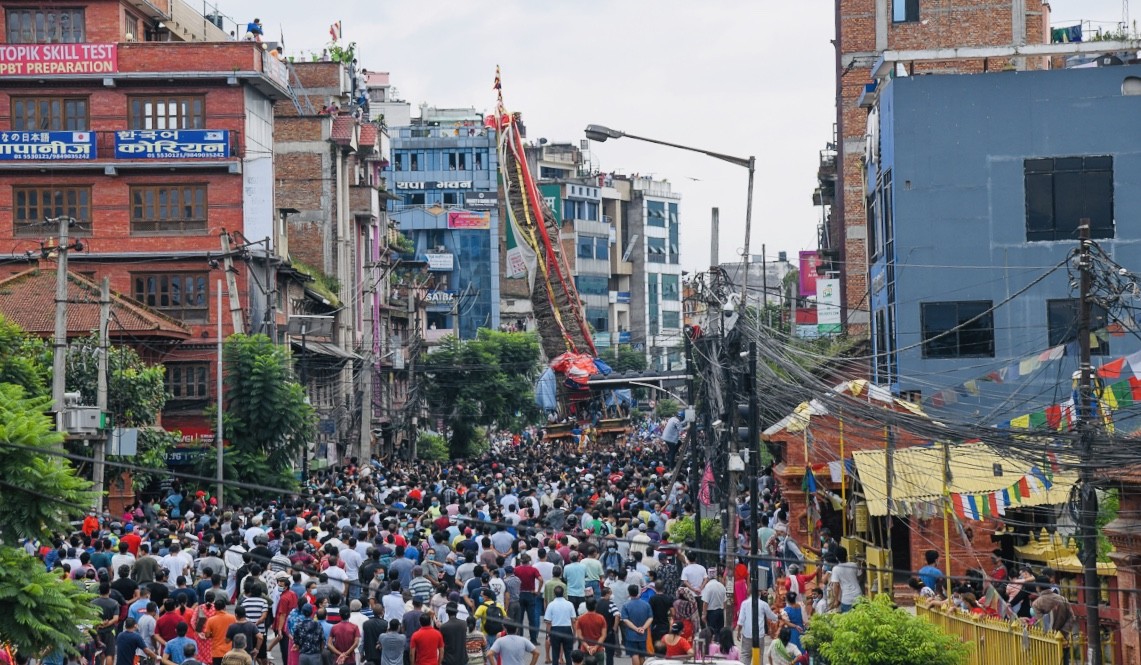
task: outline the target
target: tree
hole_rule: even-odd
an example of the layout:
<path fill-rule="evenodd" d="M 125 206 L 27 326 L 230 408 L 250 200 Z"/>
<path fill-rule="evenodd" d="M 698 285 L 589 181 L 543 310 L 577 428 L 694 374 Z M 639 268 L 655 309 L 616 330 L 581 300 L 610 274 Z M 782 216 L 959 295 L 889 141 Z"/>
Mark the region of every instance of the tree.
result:
<path fill-rule="evenodd" d="M 141 427 L 136 456 L 129 457 L 112 456 L 111 461 L 121 461 L 152 469 L 151 473 L 135 471 L 132 478 L 138 487 L 147 487 L 160 472 L 166 470 L 166 452 L 178 442 L 178 435 L 149 427 L 157 422 L 166 403 L 165 369 L 161 364 L 149 365 L 129 346 L 110 347 L 108 357 L 108 410 L 116 427 Z M 80 393 L 84 404 L 97 403 L 99 337 L 91 336 L 70 342 L 67 355 L 67 389 Z M 108 466 L 106 473 L 109 477 L 117 475 L 117 469 Z"/>
<path fill-rule="evenodd" d="M 449 456 L 449 452 L 447 442 L 443 435 L 421 431 L 417 438 L 416 454 L 418 459 L 429 461 L 446 461 Z"/>
<path fill-rule="evenodd" d="M 54 534 L 70 532 L 71 520 L 79 518 L 94 501 L 90 483 L 80 478 L 69 463 L 49 453 L 62 445 L 63 437 L 53 430 L 53 422 L 45 415 L 51 408 L 50 397 L 27 396 L 20 385 L 0 384 L 0 468 L 5 470 L 0 486 L 0 541 L 7 546 L 0 546 L 0 618 L 0 643 L 12 643 L 22 654 L 40 654 L 59 650 L 72 651 L 87 638 L 79 627 L 96 619 L 95 609 L 90 603 L 91 597 L 70 581 L 45 571 L 43 562 L 12 546 L 23 539 L 49 540 Z"/>
<path fill-rule="evenodd" d="M 51 351 L 43 340 L 29 336 L 16 324 L 0 315 L 0 383 L 14 384 L 22 387 L 27 395 L 37 396 L 46 394 L 51 377 Z"/>
<path fill-rule="evenodd" d="M 918 662 L 927 665 L 960 665 L 965 662 L 970 649 L 955 637 L 943 633 L 938 627 L 895 606 L 887 595 L 881 595 L 872 600 L 863 600 L 847 613 L 818 614 L 812 617 L 808 631 L 804 638 L 806 646 L 821 656 L 831 665 L 913 665 Z"/>
<path fill-rule="evenodd" d="M 463 341 L 453 337 L 447 338 L 440 347 L 425 358 L 425 396 L 431 412 L 445 419 L 451 432 L 449 446 L 452 457 L 464 457 L 471 454 L 473 444 L 478 438 L 477 426 L 515 427 L 534 421 L 538 415 L 533 396 L 534 383 L 539 366 L 540 348 L 537 336 L 533 333 L 499 332 L 481 328 L 475 340 Z"/>
<path fill-rule="evenodd" d="M 608 353 L 603 354 L 602 358 L 615 372 L 638 371 L 644 371 L 648 367 L 645 353 L 625 346 L 619 346 L 617 349 L 617 355 L 613 356 Z"/>
<path fill-rule="evenodd" d="M 658 400 L 655 413 L 658 418 L 666 419 L 676 415 L 681 409 L 680 403 L 675 399 L 666 397 Z"/>
<path fill-rule="evenodd" d="M 719 518 L 702 518 L 701 522 L 702 532 L 702 542 L 696 546 L 708 549 L 715 549 L 719 547 L 722 534 L 722 526 Z M 695 537 L 694 521 L 692 516 L 687 516 L 674 522 L 669 529 L 670 541 L 677 543 L 694 543 Z"/>
<path fill-rule="evenodd" d="M 223 359 L 225 373 L 224 396 L 224 417 L 225 437 L 231 444 L 225 455 L 225 475 L 231 477 L 254 478 L 261 484 L 284 488 L 293 487 L 292 462 L 316 435 L 316 411 L 307 403 L 304 389 L 294 378 L 287 352 L 265 335 L 248 335 L 236 334 L 224 342 Z M 205 475 L 213 475 L 214 459 L 200 460 L 199 469 Z M 238 498 L 249 497 L 249 492 L 233 490 Z"/>

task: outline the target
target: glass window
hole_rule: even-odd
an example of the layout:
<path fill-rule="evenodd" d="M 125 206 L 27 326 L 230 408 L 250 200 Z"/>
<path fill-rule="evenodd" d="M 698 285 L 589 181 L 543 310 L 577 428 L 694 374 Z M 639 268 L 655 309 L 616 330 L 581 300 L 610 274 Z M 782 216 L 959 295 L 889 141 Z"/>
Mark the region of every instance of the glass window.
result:
<path fill-rule="evenodd" d="M 87 131 L 89 127 L 88 99 L 84 97 L 12 97 L 11 129 L 19 131 Z"/>
<path fill-rule="evenodd" d="M 459 194 L 456 192 L 443 192 L 442 200 L 444 205 L 459 205 Z"/>
<path fill-rule="evenodd" d="M 929 358 L 994 357 L 994 327 L 991 301 L 964 301 L 958 302 L 921 303 L 921 315 L 923 334 L 923 356 Z"/>
<path fill-rule="evenodd" d="M 594 259 L 594 238 L 591 236 L 579 235 L 577 242 L 577 258 Z"/>
<path fill-rule="evenodd" d="M 601 260 L 609 260 L 609 237 L 595 237 L 595 258 Z"/>
<path fill-rule="evenodd" d="M 908 22 L 915 22 L 919 21 L 919 0 L 893 0 L 893 21 L 897 23 Z"/>
<path fill-rule="evenodd" d="M 671 225 L 674 225 L 678 224 L 678 203 L 668 203 L 668 220 Z"/>
<path fill-rule="evenodd" d="M 131 207 L 131 232 L 137 234 L 156 233 L 205 232 L 207 227 L 207 208 L 206 185 L 158 185 L 156 186 L 134 186 L 130 187 Z"/>
<path fill-rule="evenodd" d="M 598 221 L 599 209 L 598 203 L 597 202 L 585 202 L 585 219 L 592 221 Z"/>
<path fill-rule="evenodd" d="M 190 400 L 203 400 L 209 397 L 209 383 L 210 367 L 209 363 L 193 363 L 178 362 L 165 364 L 165 377 L 166 391 L 170 399 L 175 401 Z"/>
<path fill-rule="evenodd" d="M 1077 340 L 1077 333 L 1079 322 L 1078 299 L 1047 300 L 1047 310 L 1049 345 L 1053 347 Z M 1094 302 L 1091 306 L 1090 318 L 1090 331 L 1104 330 L 1109 324 L 1109 316 L 1106 308 Z M 1091 343 L 1091 355 L 1109 355 L 1109 342 L 1098 337 L 1096 346 Z"/>
<path fill-rule="evenodd" d="M 91 204 L 92 188 L 88 186 L 77 187 L 13 187 L 13 217 L 14 235 L 23 236 L 31 235 L 38 236 L 44 234 L 41 225 L 46 218 L 65 216 L 73 217 L 79 224 L 70 231 L 76 235 L 86 235 L 91 233 Z"/>
<path fill-rule="evenodd" d="M 609 325 L 609 310 L 602 308 L 586 308 L 586 317 L 588 322 L 596 332 L 607 332 Z"/>
<path fill-rule="evenodd" d="M 85 34 L 85 10 L 81 8 L 62 8 L 50 7 L 16 8 L 8 9 L 6 15 L 8 43 L 20 44 L 83 43 L 87 41 Z"/>
<path fill-rule="evenodd" d="M 647 217 L 646 224 L 650 226 L 662 227 L 666 227 L 666 220 L 665 203 L 657 201 L 647 201 Z"/>
<path fill-rule="evenodd" d="M 421 161 L 420 157 L 418 153 L 413 152 L 409 154 L 410 160 L 410 165 L 409 170 L 414 171 L 419 171 Z"/>
<path fill-rule="evenodd" d="M 609 278 L 604 276 L 581 275 L 575 277 L 575 281 L 576 287 L 580 295 L 608 295 L 609 291 Z"/>
<path fill-rule="evenodd" d="M 187 322 L 205 323 L 208 319 L 208 300 L 207 275 L 203 273 L 149 273 L 133 275 L 133 295 L 135 299 L 164 313 Z"/>
<path fill-rule="evenodd" d="M 477 150 L 474 153 L 474 164 L 473 166 L 474 170 L 483 170 L 484 159 L 485 151 Z"/>
<path fill-rule="evenodd" d="M 1072 240 L 1078 237 L 1077 231 L 1082 219 L 1089 219 L 1091 239 L 1113 238 L 1115 234 L 1113 165 L 1112 156 L 1044 159 L 1029 159 L 1024 161 L 1026 207 L 1026 229 L 1028 241 Z"/>
<path fill-rule="evenodd" d="M 647 261 L 650 263 L 666 263 L 666 240 L 662 238 L 647 238 Z"/>
<path fill-rule="evenodd" d="M 679 301 L 679 275 L 662 274 L 661 279 L 662 288 L 661 291 L 663 300 Z"/>
<path fill-rule="evenodd" d="M 394 168 L 396 172 L 400 172 L 405 170 L 405 166 L 406 160 L 407 155 L 402 152 L 396 152 L 394 155 Z"/>
<path fill-rule="evenodd" d="M 204 129 L 204 96 L 199 95 L 185 96 L 164 95 L 160 96 L 135 96 L 130 98 L 129 129 L 135 130 L 192 129 Z"/>
<path fill-rule="evenodd" d="M 577 202 L 572 200 L 565 200 L 563 203 L 564 210 L 563 219 L 568 220 L 578 219 L 578 215 Z"/>
<path fill-rule="evenodd" d="M 424 193 L 419 193 L 404 194 L 404 200 L 406 205 L 425 205 L 426 198 Z"/>
<path fill-rule="evenodd" d="M 667 311 L 663 310 L 661 314 L 662 323 L 662 327 L 668 329 L 676 329 L 680 327 L 680 313 L 676 311 Z"/>

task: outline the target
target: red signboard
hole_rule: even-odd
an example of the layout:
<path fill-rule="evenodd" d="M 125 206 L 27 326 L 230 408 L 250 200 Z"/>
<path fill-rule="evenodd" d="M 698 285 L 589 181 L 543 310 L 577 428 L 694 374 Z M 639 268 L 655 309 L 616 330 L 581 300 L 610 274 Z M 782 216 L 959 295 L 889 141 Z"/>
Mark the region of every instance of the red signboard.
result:
<path fill-rule="evenodd" d="M 67 74 L 101 74 L 117 72 L 117 44 L 26 44 L 12 45 L 0 45 L 0 76 L 29 76 Z"/>
<path fill-rule="evenodd" d="M 816 295 L 817 268 L 821 265 L 821 261 L 817 251 L 801 251 L 799 254 L 799 279 L 798 277 L 799 296 L 804 297 Z"/>
<path fill-rule="evenodd" d="M 816 308 L 798 308 L 796 309 L 795 322 L 798 325 L 817 325 L 818 321 Z"/>
<path fill-rule="evenodd" d="M 486 230 L 490 229 L 490 212 L 448 211 L 448 229 L 474 230 Z"/>

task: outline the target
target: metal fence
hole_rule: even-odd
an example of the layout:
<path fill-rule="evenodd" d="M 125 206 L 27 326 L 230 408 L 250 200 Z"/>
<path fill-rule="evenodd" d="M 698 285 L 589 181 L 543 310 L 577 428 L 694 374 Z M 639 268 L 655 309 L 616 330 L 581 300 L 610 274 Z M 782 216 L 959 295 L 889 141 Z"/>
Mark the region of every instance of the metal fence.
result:
<path fill-rule="evenodd" d="M 916 614 L 939 626 L 944 632 L 958 637 L 966 644 L 973 645 L 968 665 L 1059 665 L 1063 662 L 1064 640 L 1060 632 L 1045 633 L 1041 629 L 1020 623 L 928 608 L 916 605 Z"/>

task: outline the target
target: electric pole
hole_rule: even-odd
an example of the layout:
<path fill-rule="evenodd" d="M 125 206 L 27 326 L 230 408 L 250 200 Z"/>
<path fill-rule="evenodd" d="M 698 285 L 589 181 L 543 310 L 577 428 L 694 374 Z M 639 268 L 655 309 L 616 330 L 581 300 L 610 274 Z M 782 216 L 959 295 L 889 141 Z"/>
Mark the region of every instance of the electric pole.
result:
<path fill-rule="evenodd" d="M 1078 227 L 1080 240 L 1078 268 L 1080 272 L 1078 313 L 1079 375 L 1079 401 L 1077 426 L 1079 434 L 1080 493 L 1079 528 L 1083 574 L 1083 584 L 1085 588 L 1087 657 L 1085 662 L 1091 665 L 1103 665 L 1099 615 L 1100 585 L 1097 568 L 1098 537 L 1096 524 L 1098 504 L 1093 474 L 1094 439 L 1098 406 L 1094 396 L 1091 356 L 1091 307 L 1092 263 L 1089 218 L 1082 218 Z"/>
<path fill-rule="evenodd" d="M 749 568 L 750 572 L 750 589 L 752 646 L 751 665 L 760 665 L 763 642 L 761 638 L 759 610 L 759 510 L 757 492 L 758 485 L 760 448 L 759 440 L 758 401 L 756 389 L 757 350 L 755 341 L 750 341 L 748 353 L 747 389 L 748 399 L 749 472 L 750 540 L 751 559 Z"/>
<path fill-rule="evenodd" d="M 64 420 L 63 415 L 65 408 L 67 337 L 68 272 L 69 227 L 75 220 L 67 215 L 54 218 L 47 218 L 46 223 L 58 223 L 57 269 L 56 278 L 55 311 L 53 355 L 53 369 L 52 396 L 55 413 L 56 431 L 64 432 Z"/>
<path fill-rule="evenodd" d="M 104 276 L 101 283 L 100 302 L 99 340 L 96 406 L 102 414 L 108 410 L 108 391 L 109 335 L 111 305 L 109 277 Z M 94 441 L 93 460 L 93 478 L 94 508 L 97 512 L 102 512 L 103 503 L 106 448 L 109 442 L 107 435 Z M 114 436 L 113 431 L 110 436 Z"/>
<path fill-rule="evenodd" d="M 696 397 L 692 351 L 692 340 L 689 331 L 685 331 L 683 335 L 685 352 L 687 401 L 690 408 L 694 413 L 694 422 L 690 422 L 687 435 L 691 466 L 690 472 L 691 486 L 690 494 L 694 503 L 695 514 L 694 521 L 694 538 L 697 561 L 700 563 L 702 551 L 701 506 L 699 489 L 704 457 L 698 450 L 695 402 Z"/>

